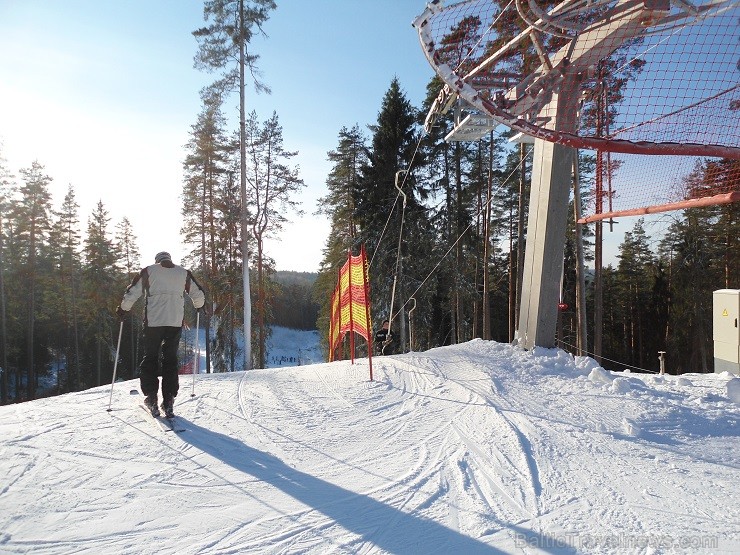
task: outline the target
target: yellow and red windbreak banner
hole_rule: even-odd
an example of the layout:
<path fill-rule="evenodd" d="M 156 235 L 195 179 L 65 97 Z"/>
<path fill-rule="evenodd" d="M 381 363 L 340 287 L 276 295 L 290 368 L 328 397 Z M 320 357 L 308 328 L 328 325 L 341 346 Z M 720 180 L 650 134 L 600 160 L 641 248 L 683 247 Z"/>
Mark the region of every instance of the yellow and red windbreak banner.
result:
<path fill-rule="evenodd" d="M 329 362 L 335 360 L 335 352 L 347 332 L 355 332 L 366 339 L 368 346 L 368 355 L 370 366 L 370 377 L 372 381 L 372 334 L 371 330 L 369 288 L 367 277 L 367 259 L 364 244 L 358 256 L 354 256 L 348 251 L 348 260 L 342 267 L 339 274 L 337 286 L 332 296 L 329 338 Z M 350 351 L 353 362 L 354 359 L 354 336 L 350 333 Z"/>

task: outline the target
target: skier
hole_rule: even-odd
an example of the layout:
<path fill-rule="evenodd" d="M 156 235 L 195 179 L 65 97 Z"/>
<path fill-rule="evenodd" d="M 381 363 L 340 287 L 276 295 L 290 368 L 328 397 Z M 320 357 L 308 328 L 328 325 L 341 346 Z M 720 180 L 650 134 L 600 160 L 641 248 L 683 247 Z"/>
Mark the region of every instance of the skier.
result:
<path fill-rule="evenodd" d="M 133 280 L 126 290 L 122 300 L 116 311 L 122 321 L 138 298 L 145 293 L 144 325 L 144 345 L 145 353 L 140 365 L 140 388 L 145 397 L 144 403 L 155 418 L 161 414 L 158 408 L 158 368 L 161 354 L 162 395 L 163 401 L 161 406 L 167 418 L 174 417 L 173 404 L 179 388 L 177 352 L 183 325 L 184 313 L 184 293 L 188 294 L 196 309 L 201 309 L 205 303 L 205 292 L 189 271 L 173 263 L 170 254 L 164 251 L 158 253 L 155 258 L 155 264 L 145 267 Z"/>
<path fill-rule="evenodd" d="M 385 319 L 382 323 L 382 328 L 376 332 L 374 340 L 380 355 L 388 355 L 393 353 L 395 335 L 389 327 L 389 321 Z"/>

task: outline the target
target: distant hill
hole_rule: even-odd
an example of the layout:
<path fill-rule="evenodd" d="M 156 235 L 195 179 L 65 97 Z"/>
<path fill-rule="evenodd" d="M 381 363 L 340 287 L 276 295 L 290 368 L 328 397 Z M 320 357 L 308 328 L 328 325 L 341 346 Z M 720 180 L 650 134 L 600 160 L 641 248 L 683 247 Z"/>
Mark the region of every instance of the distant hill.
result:
<path fill-rule="evenodd" d="M 277 271 L 274 277 L 276 285 L 273 303 L 273 313 L 272 324 L 298 330 L 316 330 L 319 306 L 313 299 L 313 286 L 319 274 L 309 272 Z"/>
<path fill-rule="evenodd" d="M 275 272 L 274 280 L 278 283 L 287 285 L 294 284 L 304 284 L 312 287 L 318 277 L 318 273 L 312 272 L 281 271 L 280 271 Z"/>

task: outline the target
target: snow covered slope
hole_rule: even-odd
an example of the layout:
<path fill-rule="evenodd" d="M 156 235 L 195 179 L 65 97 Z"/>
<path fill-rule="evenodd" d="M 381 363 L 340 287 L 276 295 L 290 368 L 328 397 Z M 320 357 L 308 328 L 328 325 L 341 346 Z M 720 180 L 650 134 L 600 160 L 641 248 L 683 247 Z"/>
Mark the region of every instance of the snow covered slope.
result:
<path fill-rule="evenodd" d="M 162 432 L 136 408 L 129 391 L 137 382 L 115 384 L 112 413 L 107 413 L 109 386 L 0 409 L 0 553 L 312 553 L 466 554 L 471 553 L 728 553 L 740 551 L 740 460 L 740 407 L 727 398 L 728 375 L 642 376 L 604 372 L 590 359 L 574 359 L 559 350 L 520 351 L 510 346 L 477 340 L 461 345 L 373 360 L 375 381 L 369 382 L 367 360 L 197 377 L 196 398 L 190 398 L 190 377 L 184 377 L 175 407 L 188 431 L 179 434 Z"/>
<path fill-rule="evenodd" d="M 299 330 L 278 326 L 271 326 L 271 334 L 267 342 L 267 368 L 277 368 L 291 366 L 310 365 L 326 361 L 321 351 L 319 334 L 318 330 Z"/>

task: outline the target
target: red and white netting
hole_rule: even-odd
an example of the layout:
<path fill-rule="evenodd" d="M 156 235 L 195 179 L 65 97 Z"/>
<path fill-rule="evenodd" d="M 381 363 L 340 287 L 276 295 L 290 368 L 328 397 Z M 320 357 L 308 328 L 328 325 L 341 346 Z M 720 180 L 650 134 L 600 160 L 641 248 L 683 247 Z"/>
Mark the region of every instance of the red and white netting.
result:
<path fill-rule="evenodd" d="M 736 0 L 568 0 L 558 3 L 540 0 L 472 0 L 444 6 L 433 1 L 414 23 L 427 59 L 445 84 L 426 119 L 427 128 L 460 99 L 471 116 L 489 118 L 491 127 L 501 124 L 530 136 L 578 148 L 595 150 L 599 159 L 597 178 L 602 188 L 595 210 L 597 218 L 636 208 L 675 209 L 686 199 L 711 204 L 740 200 L 740 3 Z M 457 137 L 465 138 L 464 122 Z"/>

